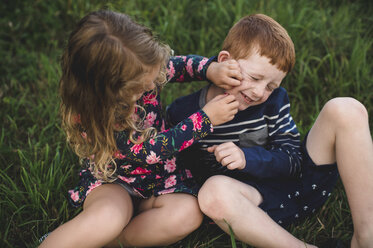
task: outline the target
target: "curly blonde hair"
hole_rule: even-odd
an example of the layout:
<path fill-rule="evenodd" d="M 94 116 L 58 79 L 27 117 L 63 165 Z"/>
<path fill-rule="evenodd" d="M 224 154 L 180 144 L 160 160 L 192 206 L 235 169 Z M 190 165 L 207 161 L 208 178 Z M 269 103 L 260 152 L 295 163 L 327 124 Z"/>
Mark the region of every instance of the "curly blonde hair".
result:
<path fill-rule="evenodd" d="M 141 80 L 144 74 L 157 67 L 161 67 L 156 83 L 159 89 L 166 81 L 166 67 L 171 51 L 169 47 L 156 39 L 149 28 L 135 22 L 127 15 L 106 10 L 101 10 L 89 14 L 79 21 L 76 28 L 70 35 L 67 46 L 62 57 L 62 74 L 60 82 L 60 88 L 62 125 L 67 135 L 67 140 L 76 154 L 81 158 L 89 158 L 91 168 L 95 176 L 106 181 L 112 180 L 116 170 L 116 164 L 113 156 L 117 150 L 114 131 L 127 131 L 132 142 L 139 142 L 148 138 L 153 132 L 152 127 L 142 131 L 140 121 L 132 117 L 135 108 L 142 109 L 141 106 L 137 106 L 135 96 L 144 92 L 144 84 Z M 142 140 L 133 140 L 132 135 L 135 131 L 140 132 Z"/>

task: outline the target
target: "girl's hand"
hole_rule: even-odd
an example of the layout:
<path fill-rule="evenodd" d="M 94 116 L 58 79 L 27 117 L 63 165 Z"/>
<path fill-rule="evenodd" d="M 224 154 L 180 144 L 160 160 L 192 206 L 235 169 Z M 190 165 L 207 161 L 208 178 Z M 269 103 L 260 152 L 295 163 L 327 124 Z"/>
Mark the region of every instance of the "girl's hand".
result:
<path fill-rule="evenodd" d="M 240 66 L 236 60 L 230 59 L 232 60 L 227 60 L 219 63 L 217 62 L 212 62 L 207 69 L 206 76 L 210 81 L 211 81 L 217 86 L 224 89 L 230 89 L 241 84 L 242 77 L 241 72 Z"/>
<path fill-rule="evenodd" d="M 236 101 L 235 96 L 226 94 L 222 95 L 219 95 L 214 98 L 206 104 L 203 108 L 203 110 L 207 115 L 214 126 L 224 123 L 233 119 L 238 110 L 239 103 Z"/>
<path fill-rule="evenodd" d="M 219 145 L 215 145 L 207 148 L 207 152 L 214 153 L 216 160 L 224 166 L 231 170 L 238 169 L 244 169 L 246 165 L 246 161 L 245 156 L 242 150 L 236 145 L 232 142 L 227 142 Z"/>

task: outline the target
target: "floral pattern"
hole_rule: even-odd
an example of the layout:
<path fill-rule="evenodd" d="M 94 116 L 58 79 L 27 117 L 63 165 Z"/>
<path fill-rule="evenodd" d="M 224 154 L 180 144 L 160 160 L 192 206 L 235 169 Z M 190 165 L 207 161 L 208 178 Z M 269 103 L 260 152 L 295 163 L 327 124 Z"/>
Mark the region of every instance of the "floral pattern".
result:
<path fill-rule="evenodd" d="M 203 138 L 213 131 L 210 119 L 201 109 L 172 128 L 166 129 L 159 97 L 152 92 L 146 92 L 138 102 L 145 110 L 145 114 L 141 115 L 141 111 L 135 111 L 139 118 L 144 118 L 143 124 L 145 128 L 153 126 L 158 132 L 157 136 L 141 143 L 135 144 L 128 139 L 128 133 L 124 132 L 118 132 L 114 134 L 117 142 L 118 151 L 113 154 L 117 164 L 116 177 L 115 183 L 124 184 L 131 187 L 133 191 L 144 197 L 156 196 L 169 193 L 180 192 L 195 194 L 198 192 L 198 186 L 194 181 L 189 170 L 180 168 L 177 165 L 176 154 L 191 145 L 197 140 Z M 172 57 L 167 68 L 168 77 L 170 81 L 179 81 L 206 80 L 207 58 L 194 55 Z M 84 162 L 85 167 L 80 172 L 80 180 L 78 186 L 73 189 L 68 191 L 70 197 L 70 202 L 75 206 L 80 206 L 84 201 L 86 196 L 95 188 L 107 183 L 95 178 L 89 169 L 87 170 L 89 163 L 88 157 Z"/>

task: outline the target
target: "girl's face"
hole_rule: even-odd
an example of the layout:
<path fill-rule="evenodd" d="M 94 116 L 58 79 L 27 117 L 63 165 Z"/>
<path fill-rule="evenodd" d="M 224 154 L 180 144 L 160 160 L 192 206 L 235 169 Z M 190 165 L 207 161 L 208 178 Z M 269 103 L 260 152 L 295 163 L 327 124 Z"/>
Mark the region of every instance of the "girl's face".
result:
<path fill-rule="evenodd" d="M 139 93 L 135 94 L 135 97 L 136 101 L 142 97 L 142 96 L 145 92 L 153 90 L 156 86 L 156 80 L 160 72 L 160 65 L 153 67 L 143 75 L 143 76 L 140 80 L 141 83 L 142 81 L 142 87 L 140 84 L 141 89 L 139 89 Z"/>

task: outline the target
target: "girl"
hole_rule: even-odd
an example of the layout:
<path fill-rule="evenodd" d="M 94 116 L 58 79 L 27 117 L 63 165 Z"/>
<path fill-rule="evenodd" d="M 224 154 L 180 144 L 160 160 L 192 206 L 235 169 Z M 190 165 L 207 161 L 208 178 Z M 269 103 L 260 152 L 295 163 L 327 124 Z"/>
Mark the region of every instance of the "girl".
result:
<path fill-rule="evenodd" d="M 184 81 L 195 79 L 205 79 L 207 60 L 197 56 L 175 57 L 166 65 L 169 60 L 170 48 L 156 40 L 149 29 L 132 21 L 128 16 L 110 11 L 97 11 L 89 14 L 81 20 L 70 36 L 62 61 L 62 74 L 60 86 L 62 120 L 68 141 L 77 155 L 82 159 L 84 167 L 80 173 L 80 184 L 74 189 L 69 191 L 71 202 L 76 206 L 83 206 L 83 211 L 73 219 L 58 228 L 47 237 L 40 247 L 115 247 L 120 245 L 129 246 L 159 246 L 171 244 L 183 238 L 199 226 L 203 218 L 195 196 L 197 189 L 189 171 L 180 169 L 175 165 L 176 153 L 188 147 L 195 141 L 206 136 L 213 131 L 213 126 L 231 120 L 236 112 L 238 104 L 233 96 L 220 95 L 202 109 L 193 114 L 172 129 L 164 130 L 164 123 L 161 117 L 160 99 L 157 90 L 161 88 L 166 81 L 166 71 L 171 80 Z M 217 78 L 223 78 L 227 68 L 217 70 L 218 63 L 210 68 L 219 72 L 209 73 Z M 237 79 L 229 83 L 233 85 L 239 83 L 239 75 L 235 75 Z"/>

